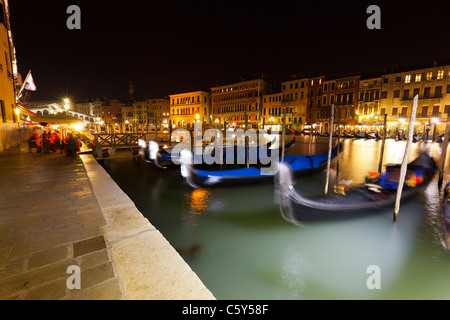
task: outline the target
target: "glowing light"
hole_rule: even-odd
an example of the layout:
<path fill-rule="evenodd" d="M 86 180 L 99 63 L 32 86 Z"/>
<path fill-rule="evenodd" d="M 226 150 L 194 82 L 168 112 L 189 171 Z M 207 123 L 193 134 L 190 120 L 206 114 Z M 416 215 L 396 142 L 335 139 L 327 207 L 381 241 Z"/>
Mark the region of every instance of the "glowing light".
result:
<path fill-rule="evenodd" d="M 198 121 L 200 117 L 199 114 L 196 114 L 196 118 Z"/>
<path fill-rule="evenodd" d="M 19 117 L 20 113 L 20 109 L 18 108 L 17 108 L 14 110 L 15 112 Z"/>
<path fill-rule="evenodd" d="M 69 127 L 71 127 L 76 130 L 79 131 L 81 131 L 83 129 L 84 125 L 83 123 L 75 123 L 77 124 L 73 124 Z"/>

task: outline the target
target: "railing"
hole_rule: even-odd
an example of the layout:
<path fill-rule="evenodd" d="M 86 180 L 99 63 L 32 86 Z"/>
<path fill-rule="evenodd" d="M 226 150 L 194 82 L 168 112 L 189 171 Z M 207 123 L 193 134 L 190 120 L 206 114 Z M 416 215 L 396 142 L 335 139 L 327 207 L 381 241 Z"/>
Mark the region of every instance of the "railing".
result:
<path fill-rule="evenodd" d="M 116 148 L 114 147 L 130 148 L 134 146 L 138 146 L 138 139 L 146 139 L 147 133 L 118 133 L 114 134 L 110 134 L 95 134 L 95 141 L 104 147 L 109 148 L 107 147 Z"/>

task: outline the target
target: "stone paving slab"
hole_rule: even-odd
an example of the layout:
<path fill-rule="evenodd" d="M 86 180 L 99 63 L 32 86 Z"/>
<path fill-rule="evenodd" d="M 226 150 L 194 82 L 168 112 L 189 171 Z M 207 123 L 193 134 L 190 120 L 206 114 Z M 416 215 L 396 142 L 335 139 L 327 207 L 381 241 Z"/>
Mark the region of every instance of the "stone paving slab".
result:
<path fill-rule="evenodd" d="M 106 299 L 110 300 L 125 299 L 125 294 L 108 250 L 104 248 L 74 257 L 73 244 L 80 241 L 103 236 L 102 228 L 105 222 L 96 198 L 93 193 L 83 164 L 79 157 L 30 153 L 17 150 L 0 152 L 0 299 L 30 299 L 34 300 L 75 299 Z M 80 266 L 81 289 L 68 289 L 66 280 L 73 274 L 66 271 L 70 265 Z"/>
<path fill-rule="evenodd" d="M 132 202 L 90 154 L 77 157 L 30 153 L 14 150 L 0 152 L 0 299 L 19 300 L 107 300 L 130 299 L 179 300 L 216 299 L 163 236 L 138 210 Z M 79 266 L 81 289 L 69 288 L 73 280 L 68 267 Z"/>

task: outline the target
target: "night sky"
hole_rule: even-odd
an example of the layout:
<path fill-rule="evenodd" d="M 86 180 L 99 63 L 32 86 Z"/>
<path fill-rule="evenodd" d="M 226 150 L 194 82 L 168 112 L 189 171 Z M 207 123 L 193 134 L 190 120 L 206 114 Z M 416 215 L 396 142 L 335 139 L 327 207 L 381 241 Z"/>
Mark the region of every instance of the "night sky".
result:
<path fill-rule="evenodd" d="M 279 82 L 289 80 L 293 73 L 301 77 L 325 74 L 336 75 L 377 72 L 393 64 L 414 65 L 450 58 L 449 18 L 450 12 L 450 1 L 389 1 L 382 2 L 360 1 L 353 3 L 346 1 L 220 1 L 148 1 L 56 0 L 10 0 L 11 24 L 18 61 L 19 71 L 24 78 L 30 68 L 38 90 L 30 94 L 33 100 L 54 99 L 69 96 L 75 100 L 103 97 L 127 99 L 130 79 L 135 80 L 138 99 L 205 89 L 214 86 L 238 81 L 240 76 L 264 74 Z M 81 9 L 81 30 L 69 30 L 66 26 L 67 6 L 77 4 Z M 377 4 L 381 10 L 381 30 L 369 30 L 366 26 L 367 6 Z"/>

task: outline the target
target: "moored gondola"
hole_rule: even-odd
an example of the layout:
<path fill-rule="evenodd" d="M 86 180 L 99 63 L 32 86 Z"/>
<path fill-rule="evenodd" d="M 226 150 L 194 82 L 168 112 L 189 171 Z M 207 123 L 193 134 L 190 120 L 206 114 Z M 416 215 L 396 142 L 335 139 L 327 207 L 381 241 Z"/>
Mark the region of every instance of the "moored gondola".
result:
<path fill-rule="evenodd" d="M 276 189 L 276 200 L 280 205 L 283 216 L 290 221 L 303 222 L 315 220 L 335 220 L 360 217 L 377 212 L 381 209 L 390 207 L 394 208 L 396 198 L 400 167 L 399 165 L 391 165 L 386 167 L 386 172 L 381 175 L 377 181 L 368 181 L 363 185 L 353 187 L 342 185 L 337 187 L 333 195 L 308 198 L 300 194 L 293 186 L 293 173 L 287 164 L 280 164 L 278 172 L 275 178 Z M 437 170 L 437 166 L 433 158 L 429 156 L 426 152 L 422 152 L 415 160 L 408 164 L 404 188 L 402 194 L 401 201 L 409 200 L 422 192 L 433 178 Z"/>
<path fill-rule="evenodd" d="M 188 152 L 181 157 L 182 167 L 182 174 L 190 185 L 195 188 L 207 186 L 231 186 L 258 183 L 273 183 L 274 174 L 266 173 L 261 166 L 255 166 L 218 170 L 204 170 L 196 168 L 193 164 L 193 158 L 192 153 Z M 283 162 L 289 164 L 295 177 L 317 173 L 325 169 L 328 158 L 328 151 L 315 155 L 301 155 L 291 154 L 284 156 Z M 331 159 L 336 158 L 338 151 L 338 145 L 331 150 Z M 275 170 L 277 172 L 279 163 L 282 160 L 278 157 Z M 339 144 L 340 150 L 342 150 L 342 144 Z"/>
<path fill-rule="evenodd" d="M 257 145 L 248 145 L 248 152 L 245 147 L 236 145 L 230 146 L 225 145 L 222 149 L 222 158 L 225 163 L 231 158 L 233 163 L 244 163 L 247 159 L 251 162 L 264 160 L 263 152 L 261 152 L 261 146 Z M 149 145 L 149 161 L 154 163 L 159 168 L 179 167 L 180 159 L 180 152 L 173 153 L 173 148 L 160 149 L 158 144 L 150 140 Z M 198 156 L 201 159 L 195 159 L 205 164 L 216 162 L 215 155 L 215 151 L 214 147 L 205 146 L 205 154 Z M 276 147 L 275 139 L 263 145 L 262 150 L 266 150 L 266 154 L 265 157 L 269 158 L 272 152 L 277 149 L 278 153 L 281 154 L 282 146 Z M 295 143 L 295 136 L 293 136 L 291 141 L 285 144 L 284 149 L 286 153 Z M 210 153 L 206 155 L 206 149 L 210 148 Z"/>

